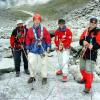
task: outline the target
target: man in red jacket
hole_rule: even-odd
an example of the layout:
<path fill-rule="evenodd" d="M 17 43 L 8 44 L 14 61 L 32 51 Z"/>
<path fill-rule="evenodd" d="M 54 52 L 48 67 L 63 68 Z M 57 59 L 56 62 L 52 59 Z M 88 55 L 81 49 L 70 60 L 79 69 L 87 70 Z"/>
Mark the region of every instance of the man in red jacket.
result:
<path fill-rule="evenodd" d="M 65 20 L 61 19 L 59 19 L 58 23 L 59 27 L 55 32 L 55 40 L 54 40 L 56 45 L 58 57 L 58 69 L 56 73 L 58 75 L 62 75 L 63 73 L 63 76 L 62 81 L 65 82 L 67 81 L 68 67 L 69 62 L 70 50 L 70 45 L 72 41 L 72 31 L 71 33 L 70 29 L 67 28 L 65 24 Z"/>
<path fill-rule="evenodd" d="M 15 65 L 16 76 L 18 77 L 20 74 L 20 69 L 21 55 L 22 53 L 24 65 L 24 69 L 26 74 L 29 74 L 28 67 L 28 62 L 26 56 L 26 51 L 25 46 L 26 46 L 25 42 L 26 34 L 28 30 L 28 29 L 25 28 L 23 24 L 23 21 L 21 20 L 17 20 L 17 26 L 13 31 L 10 38 L 10 44 L 13 51 L 13 53 Z"/>
<path fill-rule="evenodd" d="M 30 28 L 29 28 L 26 39 L 26 47 L 28 51 L 28 59 L 29 65 L 30 77 L 28 81 L 28 83 L 32 83 L 35 79 L 35 76 L 36 70 L 35 70 L 39 63 L 40 66 L 39 67 L 41 70 L 42 79 L 42 83 L 43 85 L 47 83 L 47 60 L 48 60 L 47 57 L 47 51 L 48 53 L 51 47 L 51 40 L 50 35 L 46 28 L 45 27 L 41 25 L 41 21 L 42 21 L 41 15 L 36 13 L 33 17 L 33 23 L 34 23 L 32 27 Z"/>
<path fill-rule="evenodd" d="M 85 83 L 85 87 L 84 91 L 85 93 L 89 93 L 92 86 L 93 78 L 93 73 L 95 64 L 97 57 L 97 51 L 100 47 L 100 29 L 97 28 L 97 22 L 98 22 L 97 18 L 94 17 L 90 19 L 90 23 L 88 28 L 81 34 L 79 43 L 80 43 L 81 46 L 83 46 L 83 48 L 80 54 L 80 71 L 83 77 L 82 80 L 78 81 L 78 83 Z"/>

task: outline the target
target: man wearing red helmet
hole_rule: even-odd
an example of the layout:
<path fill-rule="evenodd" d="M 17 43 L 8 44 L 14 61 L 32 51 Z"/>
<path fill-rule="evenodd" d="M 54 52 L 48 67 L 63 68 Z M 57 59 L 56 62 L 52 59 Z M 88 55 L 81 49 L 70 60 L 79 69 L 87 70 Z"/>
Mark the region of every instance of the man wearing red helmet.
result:
<path fill-rule="evenodd" d="M 31 82 L 35 81 L 35 70 L 39 63 L 40 65 L 41 72 L 42 78 L 42 84 L 46 84 L 47 82 L 47 51 L 48 53 L 51 47 L 51 40 L 50 35 L 46 28 L 45 27 L 41 25 L 42 18 L 41 18 L 40 14 L 35 14 L 33 17 L 33 23 L 34 23 L 33 25 L 28 31 L 26 39 L 26 45 L 27 45 L 26 47 L 29 53 L 28 53 L 29 69 L 30 73 L 30 77 L 28 81 L 28 83 L 33 83 Z"/>
<path fill-rule="evenodd" d="M 42 20 L 41 15 L 37 13 L 33 16 L 33 21 L 37 20 L 41 22 Z"/>

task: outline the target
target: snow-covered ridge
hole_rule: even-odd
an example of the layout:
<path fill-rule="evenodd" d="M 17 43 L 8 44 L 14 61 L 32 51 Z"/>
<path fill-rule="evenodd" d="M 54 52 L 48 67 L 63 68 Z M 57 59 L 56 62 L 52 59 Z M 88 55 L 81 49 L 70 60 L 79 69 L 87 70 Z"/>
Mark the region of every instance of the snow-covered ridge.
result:
<path fill-rule="evenodd" d="M 8 8 L 14 6 L 19 6 L 25 4 L 36 5 L 40 4 L 44 4 L 50 1 L 51 0 L 0 0 L 0 6 L 1 8 L 6 7 Z"/>

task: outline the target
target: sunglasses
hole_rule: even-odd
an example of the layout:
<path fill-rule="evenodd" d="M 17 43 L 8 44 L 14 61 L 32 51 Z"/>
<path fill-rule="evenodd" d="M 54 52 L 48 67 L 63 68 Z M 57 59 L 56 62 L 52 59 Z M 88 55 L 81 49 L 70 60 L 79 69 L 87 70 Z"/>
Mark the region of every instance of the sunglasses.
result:
<path fill-rule="evenodd" d="M 97 21 L 90 21 L 90 23 L 97 24 Z"/>

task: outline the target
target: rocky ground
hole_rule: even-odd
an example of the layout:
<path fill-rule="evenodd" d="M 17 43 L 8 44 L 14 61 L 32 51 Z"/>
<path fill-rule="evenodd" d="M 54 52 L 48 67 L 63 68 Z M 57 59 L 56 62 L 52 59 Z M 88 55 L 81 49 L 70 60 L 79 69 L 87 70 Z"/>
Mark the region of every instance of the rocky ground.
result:
<path fill-rule="evenodd" d="M 78 70 L 78 65 L 70 65 L 69 68 L 68 82 L 65 83 L 61 82 L 61 76 L 57 77 L 55 74 L 56 65 L 57 59 L 57 57 L 55 53 L 53 53 L 54 56 L 49 58 L 48 76 L 48 81 L 47 85 L 44 85 L 44 87 L 41 83 L 41 79 L 38 67 L 37 69 L 36 80 L 37 81 L 32 84 L 27 84 L 27 79 L 28 81 L 29 76 L 24 74 L 23 69 L 23 63 L 21 66 L 21 76 L 18 78 L 15 77 L 15 72 L 11 72 L 7 74 L 2 74 L 4 75 L 0 76 L 0 100 L 37 100 L 35 99 L 40 100 L 91 100 L 91 94 L 92 92 L 92 100 L 100 100 L 100 96 L 99 95 L 100 89 L 99 87 L 100 83 L 99 83 L 100 81 L 94 80 L 92 91 L 90 94 L 87 95 L 83 93 L 84 85 L 81 85 L 75 82 L 74 77 L 79 78 L 81 77 Z M 5 63 L 5 65 L 7 64 L 8 66 L 8 63 Z M 8 62 L 11 64 L 11 61 Z M 31 89 L 34 88 L 33 90 Z"/>

